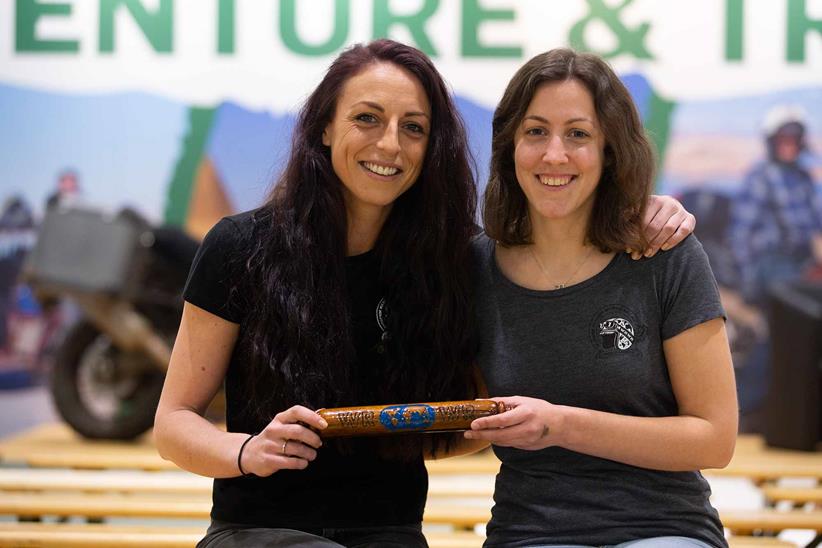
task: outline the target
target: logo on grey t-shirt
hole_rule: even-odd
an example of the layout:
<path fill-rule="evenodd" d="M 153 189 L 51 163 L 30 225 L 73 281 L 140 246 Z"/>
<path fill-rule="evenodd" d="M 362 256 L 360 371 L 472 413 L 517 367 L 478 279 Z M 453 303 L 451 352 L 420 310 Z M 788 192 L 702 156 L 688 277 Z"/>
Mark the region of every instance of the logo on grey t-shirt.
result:
<path fill-rule="evenodd" d="M 624 318 L 614 317 L 599 323 L 599 333 L 601 344 L 603 349 L 613 349 L 626 350 L 630 348 L 634 341 L 635 337 L 635 333 L 634 328 L 630 322 Z"/>

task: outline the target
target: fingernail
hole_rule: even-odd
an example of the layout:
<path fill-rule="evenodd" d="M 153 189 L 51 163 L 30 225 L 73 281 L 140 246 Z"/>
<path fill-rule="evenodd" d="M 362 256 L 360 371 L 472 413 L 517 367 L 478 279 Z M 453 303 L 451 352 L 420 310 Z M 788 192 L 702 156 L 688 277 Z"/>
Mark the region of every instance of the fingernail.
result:
<path fill-rule="evenodd" d="M 661 248 L 662 251 L 666 251 L 670 249 L 670 245 L 666 243 L 667 244 L 663 244 Z"/>
<path fill-rule="evenodd" d="M 634 251 L 631 254 L 631 258 L 634 260 L 638 260 L 642 255 L 638 252 Z"/>
<path fill-rule="evenodd" d="M 320 424 L 323 428 L 325 428 L 329 425 L 328 424 L 325 420 L 321 419 Z"/>
<path fill-rule="evenodd" d="M 629 254 L 633 255 L 633 253 L 634 253 L 632 249 L 628 248 L 625 252 Z"/>
<path fill-rule="evenodd" d="M 644 254 L 645 257 L 651 257 L 654 253 L 655 251 L 651 248 L 650 248 L 646 250 Z"/>

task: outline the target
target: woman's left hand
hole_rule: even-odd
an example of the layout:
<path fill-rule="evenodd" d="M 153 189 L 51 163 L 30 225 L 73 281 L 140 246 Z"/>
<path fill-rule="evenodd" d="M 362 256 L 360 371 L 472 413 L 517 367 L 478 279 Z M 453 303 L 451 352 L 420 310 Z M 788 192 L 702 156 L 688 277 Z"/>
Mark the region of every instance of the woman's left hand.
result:
<path fill-rule="evenodd" d="M 669 196 L 663 196 L 651 195 L 649 200 L 643 221 L 644 231 L 649 244 L 644 254 L 646 258 L 654 255 L 660 250 L 667 250 L 677 245 L 695 230 L 696 218 L 686 210 L 678 200 Z M 633 250 L 628 250 L 634 260 L 643 256 L 640 252 Z"/>
<path fill-rule="evenodd" d="M 558 407 L 544 400 L 529 397 L 513 396 L 514 397 L 491 398 L 495 401 L 505 403 L 506 412 L 474 420 L 471 424 L 471 430 L 465 432 L 465 438 L 487 441 L 495 445 L 528 450 L 535 450 L 557 445 L 560 429 L 561 417 Z"/>

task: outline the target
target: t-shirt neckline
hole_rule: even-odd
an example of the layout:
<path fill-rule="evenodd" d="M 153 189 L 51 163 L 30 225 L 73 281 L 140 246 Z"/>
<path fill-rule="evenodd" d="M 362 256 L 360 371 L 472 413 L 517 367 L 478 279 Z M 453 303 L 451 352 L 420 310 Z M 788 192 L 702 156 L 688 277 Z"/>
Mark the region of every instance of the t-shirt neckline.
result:
<path fill-rule="evenodd" d="M 527 288 L 514 282 L 503 273 L 498 264 L 496 258 L 496 241 L 489 238 L 491 249 L 489 254 L 489 258 L 494 279 L 499 282 L 516 291 L 527 295 L 544 298 L 553 298 L 565 296 L 587 288 L 605 277 L 609 271 L 615 268 L 623 253 L 617 252 L 603 269 L 591 277 L 578 283 L 561 288 L 543 290 Z"/>

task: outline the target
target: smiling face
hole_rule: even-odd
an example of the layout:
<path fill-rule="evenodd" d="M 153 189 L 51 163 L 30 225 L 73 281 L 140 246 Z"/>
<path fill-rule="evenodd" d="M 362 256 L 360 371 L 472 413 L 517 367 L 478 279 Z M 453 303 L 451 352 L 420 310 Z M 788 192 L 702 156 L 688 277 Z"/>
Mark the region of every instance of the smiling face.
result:
<path fill-rule="evenodd" d="M 544 84 L 538 87 L 514 136 L 514 157 L 517 180 L 528 201 L 528 210 L 533 222 L 538 217 L 557 219 L 574 216 L 587 221 L 593 206 L 596 188 L 602 173 L 605 141 L 598 121 L 592 96 L 584 85 L 574 79 Z"/>
<path fill-rule="evenodd" d="M 323 132 L 323 144 L 330 147 L 333 168 L 343 185 L 347 210 L 351 211 L 374 210 L 387 214 L 395 200 L 416 182 L 423 165 L 431 124 L 431 110 L 428 98 L 421 84 L 410 72 L 391 63 L 379 62 L 369 66 L 346 82 L 338 99 L 334 116 Z"/>

